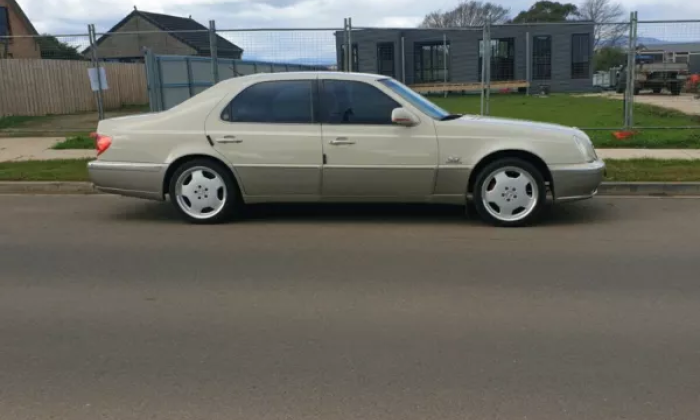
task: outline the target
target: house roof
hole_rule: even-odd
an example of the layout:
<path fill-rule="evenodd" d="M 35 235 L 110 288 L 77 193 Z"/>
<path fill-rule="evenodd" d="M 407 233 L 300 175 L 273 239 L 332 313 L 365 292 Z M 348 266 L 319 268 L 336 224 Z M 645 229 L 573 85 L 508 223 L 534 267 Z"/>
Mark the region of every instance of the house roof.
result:
<path fill-rule="evenodd" d="M 16 0 L 6 0 L 8 6 L 15 11 L 16 14 L 23 23 L 29 32 L 29 35 L 39 35 L 37 31 L 25 13 Z"/>
<path fill-rule="evenodd" d="M 680 53 L 691 52 L 700 52 L 700 42 L 690 42 L 688 43 L 673 43 L 655 44 L 647 45 L 643 46 L 643 51 L 659 51 Z"/>
<path fill-rule="evenodd" d="M 108 33 L 115 32 L 129 21 L 133 17 L 138 16 L 149 22 L 160 29 L 169 33 L 170 35 L 201 53 L 210 53 L 209 28 L 190 18 L 147 12 L 138 10 L 134 10 L 108 31 Z M 241 48 L 217 34 L 217 51 L 224 52 L 244 52 Z M 110 34 L 105 34 L 97 40 L 97 45 Z M 201 31 L 199 32 L 189 32 L 191 31 Z"/>

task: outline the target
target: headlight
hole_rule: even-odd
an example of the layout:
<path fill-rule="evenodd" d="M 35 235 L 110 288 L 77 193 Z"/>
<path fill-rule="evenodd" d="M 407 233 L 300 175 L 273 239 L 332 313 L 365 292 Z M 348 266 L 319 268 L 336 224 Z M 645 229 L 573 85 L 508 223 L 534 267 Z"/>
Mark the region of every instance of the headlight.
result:
<path fill-rule="evenodd" d="M 591 162 L 597 160 L 597 155 L 594 147 L 590 139 L 585 135 L 581 136 L 577 135 L 574 135 L 574 139 L 577 145 L 583 156 L 587 162 Z"/>

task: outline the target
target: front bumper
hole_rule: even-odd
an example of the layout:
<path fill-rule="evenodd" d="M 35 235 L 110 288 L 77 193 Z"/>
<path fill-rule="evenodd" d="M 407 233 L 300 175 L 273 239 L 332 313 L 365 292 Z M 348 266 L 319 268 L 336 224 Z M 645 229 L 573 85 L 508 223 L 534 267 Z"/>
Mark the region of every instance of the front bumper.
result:
<path fill-rule="evenodd" d="M 147 199 L 164 200 L 163 185 L 166 165 L 160 164 L 119 162 L 112 162 L 96 160 L 88 163 L 88 170 L 89 176 L 96 189 L 102 192 Z"/>
<path fill-rule="evenodd" d="M 590 163 L 561 165 L 553 165 L 549 168 L 552 176 L 553 190 L 554 201 L 569 201 L 585 199 L 593 197 L 597 192 L 598 188 L 602 182 L 605 172 L 605 163 L 599 159 Z"/>

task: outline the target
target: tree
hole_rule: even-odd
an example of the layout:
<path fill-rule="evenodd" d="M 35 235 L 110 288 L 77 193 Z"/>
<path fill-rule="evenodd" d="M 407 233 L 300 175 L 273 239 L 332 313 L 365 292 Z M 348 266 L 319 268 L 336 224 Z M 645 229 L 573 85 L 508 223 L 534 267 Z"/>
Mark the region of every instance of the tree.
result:
<path fill-rule="evenodd" d="M 510 10 L 499 5 L 487 2 L 483 3 L 479 1 L 463 1 L 453 9 L 444 12 L 441 10 L 434 11 L 426 15 L 419 27 L 428 28 L 441 28 L 458 27 L 481 26 L 487 21 L 493 24 L 506 23 Z"/>
<path fill-rule="evenodd" d="M 623 49 L 618 47 L 606 46 L 595 51 L 593 60 L 595 71 L 607 71 L 612 67 L 616 67 L 625 64 L 627 60 L 627 54 Z"/>
<path fill-rule="evenodd" d="M 620 3 L 614 3 L 613 0 L 583 0 L 583 2 L 579 7 L 580 17 L 584 20 L 592 21 L 596 23 L 594 30 L 594 47 L 597 49 L 604 46 L 613 46 L 618 45 L 619 41 L 624 37 L 628 28 L 628 24 L 618 24 L 624 18 L 624 9 Z"/>
<path fill-rule="evenodd" d="M 59 40 L 56 37 L 46 34 L 36 38 L 36 40 L 41 52 L 41 58 L 46 59 L 78 60 L 84 60 L 87 59 L 79 53 L 77 47 L 72 46 Z"/>
<path fill-rule="evenodd" d="M 578 9 L 576 5 L 569 3 L 562 4 L 562 3 L 544 0 L 534 3 L 528 10 L 520 12 L 513 20 L 513 23 L 555 22 L 563 22 L 578 16 Z"/>

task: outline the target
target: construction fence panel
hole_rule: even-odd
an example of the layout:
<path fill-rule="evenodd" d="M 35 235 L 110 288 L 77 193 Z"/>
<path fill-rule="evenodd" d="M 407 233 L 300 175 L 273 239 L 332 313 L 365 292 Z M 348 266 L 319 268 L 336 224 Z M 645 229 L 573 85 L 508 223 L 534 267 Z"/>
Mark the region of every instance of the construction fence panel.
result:
<path fill-rule="evenodd" d="M 207 89 L 219 81 L 251 74 L 322 70 L 335 70 L 337 66 L 335 36 L 332 30 L 323 29 L 265 30 L 218 30 L 215 37 L 209 37 L 211 31 L 206 31 L 208 39 L 214 41 L 209 44 L 203 44 L 201 50 L 185 55 L 167 55 L 154 53 L 154 49 L 149 48 L 147 54 L 153 54 L 152 60 L 147 58 L 149 78 L 149 91 L 151 91 L 151 110 L 160 111 L 168 109 Z M 213 65 L 214 55 L 217 65 Z"/>
<path fill-rule="evenodd" d="M 700 98 L 699 94 L 700 74 L 700 20 L 663 21 L 641 20 L 637 24 L 636 63 L 635 111 L 634 126 L 640 129 L 646 128 L 663 129 L 692 129 L 688 132 L 687 137 L 700 138 Z M 673 119 L 669 112 L 674 113 Z"/>

